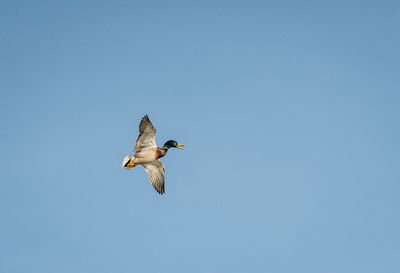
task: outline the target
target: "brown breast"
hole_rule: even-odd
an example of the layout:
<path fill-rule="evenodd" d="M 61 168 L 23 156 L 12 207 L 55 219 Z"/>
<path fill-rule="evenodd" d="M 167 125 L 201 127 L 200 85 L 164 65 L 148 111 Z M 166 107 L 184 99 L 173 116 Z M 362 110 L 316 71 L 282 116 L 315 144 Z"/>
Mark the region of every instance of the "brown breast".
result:
<path fill-rule="evenodd" d="M 162 147 L 164 148 L 157 147 L 156 154 L 156 158 L 158 159 L 165 156 L 167 154 L 168 150 L 169 149 Z"/>

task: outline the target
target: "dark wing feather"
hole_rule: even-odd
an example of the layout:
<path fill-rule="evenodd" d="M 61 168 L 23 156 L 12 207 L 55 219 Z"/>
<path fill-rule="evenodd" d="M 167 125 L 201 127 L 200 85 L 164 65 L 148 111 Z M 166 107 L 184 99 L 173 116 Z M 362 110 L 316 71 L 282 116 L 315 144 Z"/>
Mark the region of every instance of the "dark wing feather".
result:
<path fill-rule="evenodd" d="M 135 152 L 137 153 L 141 151 L 151 149 L 157 147 L 155 142 L 156 130 L 150 120 L 147 114 L 141 120 L 139 126 L 139 135 L 136 141 L 136 144 L 134 148 Z"/>

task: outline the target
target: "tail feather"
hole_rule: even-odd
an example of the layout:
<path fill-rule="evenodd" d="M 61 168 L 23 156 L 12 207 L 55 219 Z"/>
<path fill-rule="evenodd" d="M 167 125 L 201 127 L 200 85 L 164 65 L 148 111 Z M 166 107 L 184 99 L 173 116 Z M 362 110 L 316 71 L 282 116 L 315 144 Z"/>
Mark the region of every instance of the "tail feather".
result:
<path fill-rule="evenodd" d="M 122 164 L 122 168 L 128 168 L 128 166 L 127 166 L 131 161 L 133 157 L 129 155 L 127 155 L 124 159 Z"/>

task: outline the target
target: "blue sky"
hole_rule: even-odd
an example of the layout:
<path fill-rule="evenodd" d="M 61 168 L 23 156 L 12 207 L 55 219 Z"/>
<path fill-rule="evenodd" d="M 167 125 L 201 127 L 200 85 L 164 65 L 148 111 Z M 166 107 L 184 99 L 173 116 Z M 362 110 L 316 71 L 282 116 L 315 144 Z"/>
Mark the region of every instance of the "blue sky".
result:
<path fill-rule="evenodd" d="M 0 5 L 1 142 L 0 225 L 0 271 L 9 273 L 104 272 L 395 272 L 400 272 L 399 168 L 400 66 L 400 4 L 396 1 L 142 1 L 3 1 Z M 122 158 L 132 150 L 138 131 L 138 121 L 147 113 L 156 127 L 159 146 L 170 138 L 186 144 L 185 151 L 171 150 L 163 160 L 166 170 L 166 195 L 160 196 L 153 190 L 142 167 L 128 171 L 121 169 Z"/>

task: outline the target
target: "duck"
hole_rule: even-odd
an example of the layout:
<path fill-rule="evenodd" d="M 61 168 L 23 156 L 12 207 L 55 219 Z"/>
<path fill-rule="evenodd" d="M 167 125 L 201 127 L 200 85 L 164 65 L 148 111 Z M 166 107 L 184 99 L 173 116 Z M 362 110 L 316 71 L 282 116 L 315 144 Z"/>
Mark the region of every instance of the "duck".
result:
<path fill-rule="evenodd" d="M 183 149 L 184 144 L 181 144 L 174 140 L 169 140 L 164 143 L 163 147 L 158 147 L 155 142 L 156 130 L 147 114 L 141 120 L 139 124 L 139 134 L 134 149 L 135 155 L 128 155 L 123 159 L 122 168 L 130 170 L 138 165 L 144 166 L 143 167 L 148 174 L 150 182 L 156 191 L 161 195 L 165 193 L 165 171 L 164 166 L 160 160 L 163 157 L 167 154 L 170 148 L 174 148 Z"/>

